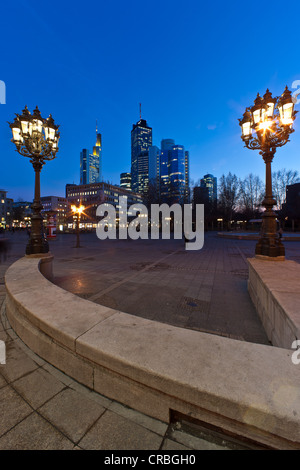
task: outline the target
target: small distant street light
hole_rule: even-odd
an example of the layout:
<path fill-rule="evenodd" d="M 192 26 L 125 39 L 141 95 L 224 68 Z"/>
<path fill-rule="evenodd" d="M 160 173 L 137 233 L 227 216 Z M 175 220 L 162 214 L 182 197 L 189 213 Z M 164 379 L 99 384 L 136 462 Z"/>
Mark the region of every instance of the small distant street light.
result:
<path fill-rule="evenodd" d="M 263 215 L 262 229 L 260 238 L 256 246 L 255 254 L 270 257 L 285 256 L 285 249 L 279 237 L 277 237 L 276 220 L 276 215 L 273 210 L 273 205 L 277 204 L 272 193 L 272 182 L 271 163 L 277 148 L 285 145 L 289 140 L 289 136 L 294 130 L 292 127 L 297 111 L 294 110 L 294 104 L 291 93 L 286 86 L 283 93 L 280 97 L 272 98 L 272 95 L 268 89 L 263 97 L 258 94 L 252 107 L 247 107 L 242 119 L 239 119 L 239 123 L 242 129 L 242 138 L 247 148 L 254 150 L 259 150 L 266 165 L 266 182 L 265 197 L 262 203 L 266 209 Z"/>
<path fill-rule="evenodd" d="M 35 172 L 35 183 L 34 200 L 32 205 L 33 213 L 31 217 L 31 229 L 30 238 L 26 248 L 26 254 L 31 255 L 29 254 L 47 253 L 49 250 L 48 242 L 44 234 L 43 219 L 41 212 L 42 207 L 40 196 L 40 173 L 42 168 L 46 161 L 54 159 L 58 150 L 58 143 L 60 135 L 58 131 L 59 126 L 55 125 L 54 121 L 51 115 L 46 119 L 43 119 L 37 106 L 31 115 L 26 105 L 21 115 L 16 114 L 13 124 L 9 123 L 13 136 L 12 142 L 16 145 L 16 150 L 23 156 L 29 157 Z"/>
<path fill-rule="evenodd" d="M 79 225 L 80 223 L 80 219 L 81 215 L 85 208 L 85 206 L 81 205 L 78 208 L 76 205 L 72 205 L 71 208 L 71 209 L 74 214 L 76 218 L 76 241 L 77 239 L 75 248 L 80 248 L 80 238 L 79 240 L 80 229 Z"/>

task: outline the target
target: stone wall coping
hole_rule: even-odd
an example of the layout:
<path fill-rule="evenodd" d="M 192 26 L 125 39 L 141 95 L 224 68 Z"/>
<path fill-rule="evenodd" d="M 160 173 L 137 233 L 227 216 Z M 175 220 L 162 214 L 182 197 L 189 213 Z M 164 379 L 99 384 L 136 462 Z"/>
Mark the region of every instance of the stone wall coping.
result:
<path fill-rule="evenodd" d="M 254 258 L 247 260 L 250 266 L 256 273 L 259 277 L 261 282 L 273 298 L 280 306 L 285 313 L 287 322 L 290 323 L 296 338 L 300 339 L 300 265 L 294 261 L 290 260 L 285 260 L 280 262 L 272 261 L 265 262 L 259 259 Z"/>
<path fill-rule="evenodd" d="M 121 388 L 124 381 L 124 391 L 132 384 L 132 393 L 136 393 L 135 397 L 124 398 L 125 405 L 134 406 L 136 402 L 138 410 L 166 421 L 167 412 L 162 417 L 154 408 L 142 410 L 140 390 L 146 390 L 153 396 L 174 408 L 177 404 L 189 414 L 197 418 L 208 415 L 222 417 L 239 428 L 247 427 L 264 436 L 262 440 L 266 443 L 271 435 L 286 442 L 300 444 L 300 367 L 293 364 L 291 358 L 293 351 L 265 345 L 251 343 L 177 327 L 149 320 L 102 306 L 81 298 L 55 285 L 44 277 L 39 270 L 42 260 L 38 258 L 24 257 L 14 263 L 6 272 L 5 281 L 7 292 L 7 310 L 8 318 L 19 336 L 26 342 L 26 327 L 30 333 L 29 346 L 51 363 L 51 354 L 35 343 L 46 341 L 64 353 L 69 351 L 81 366 L 93 371 L 93 380 L 86 384 L 102 394 L 100 372 L 112 377 L 111 387 L 105 389 L 108 396 L 114 398 L 119 396 L 113 385 L 117 379 Z M 264 271 L 268 277 L 269 266 Z"/>

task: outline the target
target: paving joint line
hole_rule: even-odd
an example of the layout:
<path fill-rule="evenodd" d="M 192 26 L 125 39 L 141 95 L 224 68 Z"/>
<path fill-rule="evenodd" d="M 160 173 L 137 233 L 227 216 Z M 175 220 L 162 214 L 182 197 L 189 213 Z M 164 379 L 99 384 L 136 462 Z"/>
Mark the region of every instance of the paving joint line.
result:
<path fill-rule="evenodd" d="M 108 288 L 98 292 L 98 293 L 94 294 L 90 297 L 88 297 L 88 300 L 93 301 L 97 300 L 99 298 L 115 289 L 121 285 L 131 280 L 150 269 L 156 265 L 160 262 L 172 256 L 179 251 L 181 251 L 181 247 L 180 249 L 176 250 L 170 254 L 161 258 L 153 263 L 147 266 L 143 269 L 132 275 L 114 284 Z"/>

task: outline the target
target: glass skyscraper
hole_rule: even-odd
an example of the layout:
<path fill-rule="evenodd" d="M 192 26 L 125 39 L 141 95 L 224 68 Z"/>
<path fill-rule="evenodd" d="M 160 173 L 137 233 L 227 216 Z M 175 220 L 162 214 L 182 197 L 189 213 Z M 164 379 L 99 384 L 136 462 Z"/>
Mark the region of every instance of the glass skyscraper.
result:
<path fill-rule="evenodd" d="M 211 174 L 206 174 L 200 181 L 200 187 L 206 189 L 207 196 L 208 202 L 212 204 L 216 203 L 217 199 L 217 178 L 215 177 Z"/>
<path fill-rule="evenodd" d="M 151 146 L 148 151 L 149 159 L 149 184 L 151 184 L 153 189 L 155 189 L 159 194 L 160 178 L 160 149 L 156 146 Z"/>
<path fill-rule="evenodd" d="M 171 152 L 174 145 L 175 147 L 175 141 L 172 139 L 163 139 L 161 142 L 161 146 L 160 169 L 160 196 L 162 202 L 168 202 L 169 198 L 170 190 L 170 177 L 169 172 L 171 156 Z"/>
<path fill-rule="evenodd" d="M 120 187 L 127 190 L 131 191 L 131 173 L 125 172 L 124 172 L 120 174 Z"/>
<path fill-rule="evenodd" d="M 160 193 L 161 201 L 172 204 L 177 203 L 181 204 L 189 202 L 189 154 L 182 145 L 177 145 L 173 139 L 163 139 L 161 142 L 160 167 Z"/>
<path fill-rule="evenodd" d="M 169 167 L 170 191 L 170 195 L 173 203 L 183 203 L 185 198 L 185 151 L 183 145 L 174 145 L 170 153 Z"/>
<path fill-rule="evenodd" d="M 149 175 L 149 149 L 152 145 L 152 128 L 148 126 L 146 120 L 140 119 L 133 127 L 131 131 L 131 186 L 133 191 L 143 194 L 146 194 L 148 189 Z"/>
<path fill-rule="evenodd" d="M 87 184 L 88 178 L 89 180 L 89 150 L 87 149 L 82 149 L 82 151 L 80 153 L 80 184 Z"/>
<path fill-rule="evenodd" d="M 102 138 L 101 134 L 97 132 L 97 126 L 96 128 L 96 142 L 93 148 L 93 152 L 90 154 L 88 149 L 83 149 L 80 153 L 80 184 L 87 184 L 100 182 L 102 179 Z"/>

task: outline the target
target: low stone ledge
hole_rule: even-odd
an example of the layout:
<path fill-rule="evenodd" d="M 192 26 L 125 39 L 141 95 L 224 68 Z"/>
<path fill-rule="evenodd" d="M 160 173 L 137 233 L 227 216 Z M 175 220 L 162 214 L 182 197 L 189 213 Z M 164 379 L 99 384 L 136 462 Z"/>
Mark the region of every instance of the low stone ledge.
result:
<path fill-rule="evenodd" d="M 261 319 L 269 339 L 274 346 L 290 349 L 294 340 L 300 339 L 300 265 L 293 261 L 265 261 L 254 258 L 248 260 L 249 266 L 248 292 Z"/>
<path fill-rule="evenodd" d="M 7 315 L 12 327 L 25 343 L 44 359 L 82 383 L 98 392 L 156 418 L 167 422 L 172 409 L 221 428 L 226 432 L 236 434 L 273 448 L 300 448 L 300 373 L 291 360 L 292 351 L 280 348 L 244 342 L 163 324 L 113 310 L 80 298 L 56 286 L 44 278 L 38 268 L 40 263 L 39 259 L 22 258 L 9 268 L 5 277 L 7 292 Z"/>

